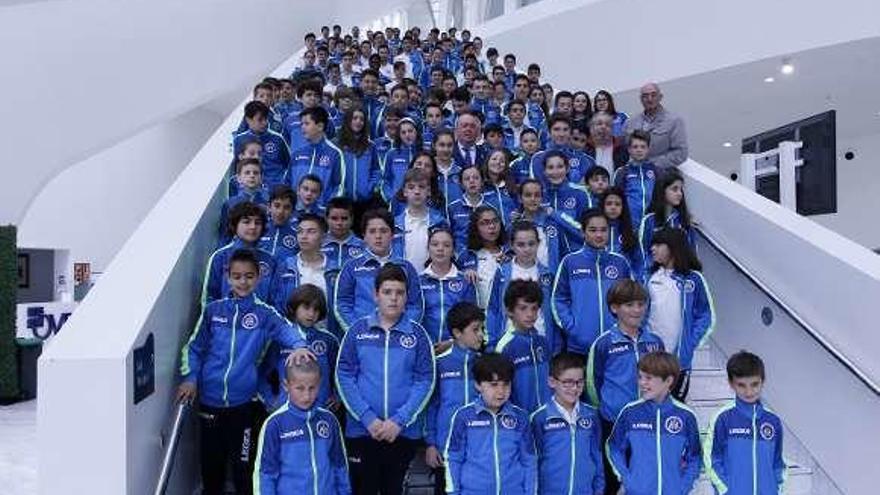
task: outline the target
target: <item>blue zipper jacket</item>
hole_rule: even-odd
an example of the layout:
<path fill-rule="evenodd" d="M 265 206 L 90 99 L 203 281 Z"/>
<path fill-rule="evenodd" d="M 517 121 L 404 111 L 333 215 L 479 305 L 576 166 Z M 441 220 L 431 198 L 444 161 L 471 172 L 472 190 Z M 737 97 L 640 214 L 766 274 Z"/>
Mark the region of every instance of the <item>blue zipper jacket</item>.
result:
<path fill-rule="evenodd" d="M 567 146 L 562 146 L 550 143 L 546 150 L 535 153 L 531 161 L 531 168 L 532 176 L 545 184 L 548 183 L 544 173 L 544 164 L 548 151 L 560 150 L 568 157 L 569 165 L 568 177 L 570 182 L 577 184 L 583 183 L 584 178 L 588 172 L 595 164 L 594 160 L 588 155 L 583 152 Z"/>
<path fill-rule="evenodd" d="M 248 129 L 234 135 L 233 140 L 234 157 L 238 157 L 244 142 L 255 138 L 259 140 L 262 146 L 261 164 L 262 168 L 262 181 L 270 190 L 272 186 L 286 182 L 287 175 L 290 158 L 290 149 L 282 135 L 268 129 L 265 132 L 258 134 Z"/>
<path fill-rule="evenodd" d="M 602 435 L 600 418 L 596 409 L 582 402 L 577 405 L 577 419 L 571 425 L 561 412 L 560 407 L 555 400 L 550 400 L 530 416 L 530 421 L 538 455 L 539 493 L 546 495 L 595 495 L 604 493 L 605 483 L 601 441 Z"/>
<path fill-rule="evenodd" d="M 395 216 L 395 220 L 394 236 L 392 240 L 392 252 L 401 258 L 405 258 L 406 248 L 406 233 L 405 229 L 406 223 L 406 208 L 404 204 L 402 211 Z M 428 207 L 428 219 L 426 232 L 429 236 L 431 230 L 438 227 L 448 227 L 448 223 L 445 216 L 440 210 Z M 422 248 L 427 254 L 428 246 L 427 237 Z"/>
<path fill-rule="evenodd" d="M 636 238 L 637 245 L 629 251 L 625 251 L 623 245 L 623 238 L 620 226 L 620 220 L 609 220 L 608 243 L 608 251 L 622 255 L 629 261 L 633 277 L 638 281 L 644 284 L 642 277 L 645 269 L 645 260 L 643 251 L 638 243 Z M 598 200 L 591 196 L 591 201 L 595 201 L 595 204 L 599 205 Z"/>
<path fill-rule="evenodd" d="M 522 154 L 512 161 L 509 168 L 512 175 L 517 185 L 521 185 L 527 178 L 533 178 L 531 163 L 533 157 L 523 152 Z"/>
<path fill-rule="evenodd" d="M 346 262 L 363 254 L 366 250 L 366 245 L 363 240 L 350 232 L 349 235 L 345 240 L 337 240 L 332 238 L 329 234 L 326 236 L 321 249 L 327 258 L 330 269 L 339 270 L 343 267 Z"/>
<path fill-rule="evenodd" d="M 448 221 L 450 221 L 449 214 L 449 205 L 454 201 L 459 200 L 463 197 L 463 192 L 461 184 L 461 168 L 453 162 L 450 166 L 448 173 L 444 174 L 438 168 L 437 179 L 438 190 L 442 193 L 445 202 L 443 210 L 446 216 Z"/>
<path fill-rule="evenodd" d="M 451 348 L 436 357 L 437 382 L 426 412 L 426 420 L 425 441 L 427 446 L 433 446 L 442 452 L 444 448 L 449 431 L 451 417 L 457 409 L 470 403 L 478 396 L 472 371 L 474 361 L 479 357 L 479 352 L 453 344 Z"/>
<path fill-rule="evenodd" d="M 449 223 L 453 232 L 456 255 L 467 249 L 467 243 L 470 220 L 471 213 L 478 207 L 485 204 L 488 204 L 481 195 L 480 202 L 476 204 L 470 203 L 467 196 L 463 196 L 459 199 L 447 203 L 447 211 Z"/>
<path fill-rule="evenodd" d="M 540 211 L 533 216 L 531 220 L 539 230 L 539 242 L 547 244 L 547 267 L 558 267 L 561 260 L 568 253 L 565 249 L 564 239 L 575 239 L 573 245 L 580 246 L 584 244 L 582 227 L 578 221 L 566 214 L 554 210 L 549 214 L 544 211 Z M 520 207 L 518 219 L 525 219 Z M 508 230 L 509 237 L 513 225 L 509 225 Z M 545 300 L 549 305 L 549 298 Z"/>
<path fill-rule="evenodd" d="M 508 357 L 513 363 L 515 368 L 510 401 L 514 404 L 529 412 L 533 412 L 552 397 L 548 382 L 550 374 L 549 370 L 550 352 L 545 338 L 537 333 L 533 328 L 525 332 L 517 331 L 511 326 L 507 332 L 500 339 L 495 350 L 499 353 Z"/>
<path fill-rule="evenodd" d="M 289 145 L 290 150 L 295 150 L 304 147 L 309 143 L 302 130 L 302 123 L 300 114 L 304 108 L 301 105 L 300 110 L 289 114 L 283 121 L 281 125 L 281 135 Z M 332 139 L 335 135 L 335 128 L 331 121 L 326 125 L 325 130 L 327 138 Z M 332 113 L 332 109 L 326 106 L 323 107 L 327 110 L 329 117 Z"/>
<path fill-rule="evenodd" d="M 537 460 L 527 412 L 507 401 L 496 414 L 486 408 L 481 398 L 477 397 L 474 401 L 456 410 L 450 422 L 450 430 L 446 443 L 444 457 L 446 464 L 446 490 L 449 495 L 531 495 L 537 492 Z"/>
<path fill-rule="evenodd" d="M 705 277 L 698 271 L 690 271 L 684 274 L 673 272 L 672 277 L 676 282 L 680 295 L 682 326 L 676 348 L 666 350 L 677 355 L 682 371 L 691 369 L 695 351 L 711 335 L 715 328 L 716 318 L 713 299 Z M 647 314 L 645 320 L 649 319 Z"/>
<path fill-rule="evenodd" d="M 656 213 L 647 213 L 643 218 L 637 233 L 639 240 L 639 247 L 642 259 L 644 260 L 642 273 L 644 278 L 643 283 L 647 283 L 652 265 L 651 246 L 654 233 L 664 228 L 669 228 L 682 229 L 681 217 L 677 209 L 670 212 L 663 225 L 656 226 Z M 696 252 L 696 235 L 693 228 L 689 227 L 684 230 L 689 246 Z"/>
<path fill-rule="evenodd" d="M 290 184 L 295 192 L 298 188 L 300 180 L 307 174 L 314 174 L 320 178 L 322 185 L 321 194 L 318 203 L 322 207 L 333 197 L 344 195 L 344 189 L 346 165 L 342 150 L 325 137 L 316 143 L 309 143 L 305 146 L 294 151 L 291 158 L 290 171 Z"/>
<path fill-rule="evenodd" d="M 228 244 L 216 250 L 209 259 L 204 279 L 202 291 L 202 302 L 203 306 L 212 301 L 220 299 L 232 289 L 228 282 L 228 268 L 229 260 L 235 251 L 241 249 L 253 251 L 258 261 L 260 270 L 260 278 L 255 293 L 261 300 L 270 302 L 270 292 L 276 269 L 276 260 L 270 253 L 248 244 L 236 237 Z"/>
<path fill-rule="evenodd" d="M 276 342 L 283 348 L 296 349 L 305 347 L 304 337 L 280 314 L 252 294 L 245 297 L 232 296 L 214 301 L 206 305 L 187 344 L 183 347 L 180 371 L 184 381 L 197 384 L 200 403 L 213 407 L 233 407 L 249 402 L 256 395 L 258 383 L 257 362 L 270 341 Z"/>
<path fill-rule="evenodd" d="M 556 274 L 551 300 L 551 307 L 557 324 L 567 340 L 567 350 L 585 355 L 598 336 L 613 326 L 615 319 L 607 304 L 606 295 L 609 289 L 620 280 L 631 277 L 629 262 L 621 255 L 604 250 L 600 250 L 585 244 L 581 249 L 563 257 Z"/>
<path fill-rule="evenodd" d="M 292 493 L 318 495 L 350 495 L 352 491 L 349 478 L 347 458 L 339 423 L 334 415 L 326 409 L 314 406 L 308 410 L 302 410 L 288 402 L 266 420 L 260 433 L 253 479 L 253 495 L 276 495 Z"/>
<path fill-rule="evenodd" d="M 504 302 L 504 295 L 512 279 L 514 265 L 514 260 L 512 259 L 499 265 L 495 273 L 488 299 L 486 326 L 489 347 L 493 348 L 509 328 L 509 324 Z M 549 302 L 551 297 L 553 280 L 553 273 L 545 266 L 537 263 L 538 282 L 542 290 L 544 303 L 541 308 L 541 313 L 543 317 L 545 330 L 544 337 L 547 343 L 547 348 L 551 357 L 559 352 L 562 347 L 562 341 L 555 324 Z"/>
<path fill-rule="evenodd" d="M 433 349 L 430 339 L 424 329 L 417 323 L 403 318 L 387 331 L 379 327 L 378 314 L 374 313 L 357 321 L 344 336 L 337 361 L 336 383 L 338 393 L 347 410 L 346 437 L 353 438 L 369 436 L 367 428 L 375 419 L 389 419 L 401 427 L 401 436 L 412 439 L 423 438 L 424 417 L 421 413 L 429 401 L 433 390 L 435 378 L 435 366 Z"/>
<path fill-rule="evenodd" d="M 293 292 L 302 284 L 301 275 L 298 267 L 299 253 L 291 257 L 279 261 L 271 288 L 271 298 L 272 304 L 280 313 L 285 314 L 288 302 Z M 339 269 L 333 268 L 332 263 L 325 255 L 324 266 L 324 279 L 327 308 L 333 308 L 335 283 Z M 328 311 L 327 320 L 327 329 L 338 335 L 340 331 L 332 313 Z"/>
<path fill-rule="evenodd" d="M 706 470 L 718 494 L 745 495 L 782 494 L 785 478 L 786 464 L 783 458 L 783 426 L 779 417 L 760 402 L 749 404 L 737 398 L 715 414 L 710 423 L 703 453 Z"/>
<path fill-rule="evenodd" d="M 370 137 L 374 140 L 380 136 L 378 129 L 379 119 L 383 112 L 385 104 L 375 96 L 368 96 L 366 95 L 361 99 L 361 103 L 366 113 L 366 119 L 369 126 L 370 133 Z"/>
<path fill-rule="evenodd" d="M 374 299 L 375 289 L 374 285 L 376 274 L 383 264 L 377 256 L 366 248 L 364 253 L 358 257 L 348 261 L 342 268 L 336 281 L 334 311 L 342 331 L 346 331 L 359 319 L 373 313 L 375 309 L 375 303 Z M 405 270 L 407 277 L 407 300 L 405 314 L 406 320 L 421 321 L 424 309 L 424 300 L 421 292 L 418 273 L 410 263 L 401 257 L 395 255 L 393 251 L 386 262 L 399 265 Z"/>
<path fill-rule="evenodd" d="M 633 161 L 615 171 L 613 178 L 614 185 L 621 188 L 624 192 L 629 209 L 634 229 L 639 229 L 642 219 L 649 209 L 657 176 L 656 167 L 650 162 L 638 162 Z"/>
<path fill-rule="evenodd" d="M 590 349 L 587 364 L 587 392 L 591 402 L 598 407 L 604 420 L 613 421 L 624 406 L 639 397 L 638 378 L 638 360 L 645 354 L 664 349 L 663 343 L 659 336 L 652 333 L 643 324 L 635 340 L 625 334 L 616 325 L 596 339 Z"/>
<path fill-rule="evenodd" d="M 627 404 L 618 416 L 607 443 L 607 451 L 610 462 L 627 495 L 689 494 L 701 470 L 701 449 L 698 423 L 693 410 L 668 396 L 662 403 L 640 400 Z"/>
<path fill-rule="evenodd" d="M 321 371 L 321 378 L 318 393 L 315 404 L 321 407 L 326 407 L 330 398 L 334 393 L 333 377 L 335 372 L 335 366 L 339 348 L 339 340 L 337 336 L 324 329 L 316 328 L 305 328 L 296 323 L 292 324 L 305 337 L 308 348 L 314 354 Z M 286 376 L 286 361 L 289 355 L 289 351 L 282 351 L 278 345 L 271 343 L 260 367 L 259 397 L 268 411 L 274 411 L 289 401 L 288 393 L 282 382 L 277 394 L 274 393 L 268 379 L 271 370 L 276 370 L 280 380 L 284 380 Z"/>
<path fill-rule="evenodd" d="M 258 242 L 258 248 L 267 252 L 279 261 L 295 256 L 299 250 L 296 231 L 296 225 L 289 223 L 282 225 L 277 225 L 270 220 L 266 227 L 264 234 Z"/>
<path fill-rule="evenodd" d="M 511 226 L 510 213 L 514 211 L 519 206 L 516 198 L 512 196 L 510 192 L 504 187 L 496 185 L 485 184 L 483 191 L 483 200 L 495 208 L 498 212 L 503 226 Z"/>
<path fill-rule="evenodd" d="M 542 196 L 547 206 L 552 207 L 554 211 L 564 214 L 580 223 L 583 214 L 591 205 L 589 194 L 584 187 L 568 182 L 564 182 L 558 185 L 546 184 L 543 190 Z M 583 233 L 576 235 L 566 231 L 561 240 L 563 252 L 570 253 L 580 248 L 583 244 Z"/>
<path fill-rule="evenodd" d="M 418 145 L 403 145 L 393 147 L 386 152 L 383 162 L 382 177 L 380 188 L 383 200 L 389 203 L 403 185 L 404 175 L 409 168 L 413 158 L 418 152 Z"/>
<path fill-rule="evenodd" d="M 343 155 L 345 167 L 343 191 L 343 195 L 356 202 L 366 201 L 372 198 L 381 177 L 380 164 L 374 143 L 371 141 L 366 149 L 358 155 L 349 150 L 343 150 Z"/>
<path fill-rule="evenodd" d="M 500 107 L 490 99 L 485 99 L 473 98 L 471 104 L 471 110 L 479 112 L 483 115 L 483 127 L 493 124 L 502 124 L 502 116 Z"/>
<path fill-rule="evenodd" d="M 475 288 L 465 276 L 453 265 L 449 273 L 441 278 L 432 271 L 430 266 L 423 271 L 420 276 L 420 284 L 425 303 L 424 313 L 421 322 L 434 344 L 452 338 L 446 320 L 449 309 L 459 302 L 470 302 L 476 304 L 476 295 Z"/>

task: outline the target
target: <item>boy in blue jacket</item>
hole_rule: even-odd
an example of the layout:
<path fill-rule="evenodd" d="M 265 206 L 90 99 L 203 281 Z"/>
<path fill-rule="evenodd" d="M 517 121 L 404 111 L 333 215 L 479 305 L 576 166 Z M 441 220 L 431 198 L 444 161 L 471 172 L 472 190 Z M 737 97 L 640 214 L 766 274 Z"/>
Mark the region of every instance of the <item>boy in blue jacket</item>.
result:
<path fill-rule="evenodd" d="M 497 354 L 486 354 L 476 360 L 473 369 L 477 389 L 480 395 L 476 400 L 456 410 L 450 421 L 450 429 L 445 446 L 444 457 L 446 461 L 446 489 L 448 494 L 459 495 L 478 495 L 493 494 L 516 495 L 533 495 L 537 489 L 537 459 L 527 413 L 522 409 L 510 403 L 511 383 L 514 378 L 514 365 L 507 357 Z"/>
<path fill-rule="evenodd" d="M 224 493 L 227 461 L 233 462 L 233 478 L 237 493 L 250 493 L 253 444 L 251 431 L 257 412 L 254 400 L 257 391 L 258 375 L 256 363 L 266 346 L 272 341 L 276 342 L 284 349 L 293 349 L 292 360 L 298 363 L 313 357 L 306 347 L 303 336 L 296 331 L 287 320 L 255 295 L 260 269 L 257 257 L 251 251 L 237 250 L 230 256 L 227 268 L 228 291 L 225 297 L 206 304 L 192 335 L 183 349 L 180 373 L 183 379 L 177 393 L 177 401 L 191 403 L 198 395 L 201 432 L 200 455 L 203 491 L 207 495 L 220 495 Z"/>
<path fill-rule="evenodd" d="M 531 415 L 530 420 L 539 459 L 539 493 L 546 495 L 603 495 L 605 485 L 601 444 L 602 434 L 600 418 L 596 409 L 580 400 L 584 387 L 584 363 L 581 356 L 571 353 L 560 353 L 551 360 L 550 388 L 554 391 L 553 398 Z"/>
<path fill-rule="evenodd" d="M 504 296 L 504 303 L 511 327 L 500 339 L 496 347 L 497 352 L 508 357 L 515 365 L 515 372 L 511 402 L 529 412 L 533 412 L 551 397 L 548 386 L 550 349 L 545 338 L 537 333 L 535 326 L 543 299 L 543 293 L 538 282 L 530 280 L 514 280 L 509 284 Z"/>
<path fill-rule="evenodd" d="M 761 403 L 761 392 L 765 378 L 764 364 L 759 356 L 746 351 L 742 351 L 732 355 L 727 364 L 728 381 L 736 396 L 735 400 L 720 410 L 711 420 L 704 448 L 704 462 L 709 476 L 718 494 L 745 495 L 782 493 L 786 467 L 783 457 L 783 426 L 780 418 Z"/>
<path fill-rule="evenodd" d="M 407 318 L 405 311 L 408 288 L 408 275 L 399 265 L 387 264 L 379 269 L 374 281 L 374 298 L 375 312 L 358 320 L 349 328 L 342 341 L 337 362 L 336 384 L 338 393 L 347 411 L 346 436 L 352 464 L 352 479 L 355 492 L 361 494 L 400 494 L 406 470 L 423 435 L 424 424 L 422 412 L 431 397 L 435 378 L 435 363 L 431 341 L 425 330 L 416 322 Z"/>
<path fill-rule="evenodd" d="M 328 226 L 328 233 L 324 240 L 322 250 L 327 257 L 333 270 L 338 272 L 347 261 L 364 253 L 366 246 L 363 240 L 352 231 L 355 217 L 354 205 L 351 199 L 344 197 L 338 197 L 330 200 L 327 205 L 326 214 L 326 219 Z"/>
<path fill-rule="evenodd" d="M 296 196 L 291 187 L 285 184 L 274 186 L 271 192 L 268 209 L 269 224 L 265 227 L 263 234 L 258 243 L 258 247 L 272 255 L 281 263 L 286 259 L 294 257 L 299 250 L 296 235 L 296 229 L 292 221 L 292 217 Z"/>
<path fill-rule="evenodd" d="M 317 493 L 331 495 L 348 495 L 352 493 L 349 478 L 347 458 L 341 429 L 335 416 L 329 411 L 317 405 L 316 401 L 324 373 L 315 361 L 308 361 L 298 365 L 294 364 L 286 367 L 284 384 L 290 399 L 266 420 L 259 435 L 258 452 L 253 477 L 253 495 L 272 495 L 290 493 Z"/>
<path fill-rule="evenodd" d="M 450 425 L 450 420 L 455 410 L 472 402 L 477 396 L 472 368 L 475 361 L 485 346 L 483 324 L 486 318 L 483 310 L 471 302 L 461 302 L 454 305 L 448 313 L 447 321 L 450 333 L 453 337 L 453 345 L 447 350 L 439 354 L 436 359 L 437 375 L 437 383 L 426 413 L 426 464 L 434 469 L 435 493 L 445 493 L 444 461 L 441 452 L 444 448 Z"/>
<path fill-rule="evenodd" d="M 643 216 L 647 214 L 653 194 L 658 172 L 654 164 L 647 161 L 651 137 L 649 132 L 641 130 L 636 130 L 630 135 L 628 150 L 630 157 L 630 163 L 616 170 L 613 179 L 614 185 L 624 191 L 629 208 L 633 228 L 638 232 Z"/>
<path fill-rule="evenodd" d="M 641 399 L 627 404 L 619 414 L 607 443 L 607 453 L 615 475 L 622 484 L 627 495 L 689 494 L 701 470 L 701 451 L 699 427 L 694 411 L 671 397 L 670 391 L 680 372 L 677 359 L 671 354 L 659 350 L 641 357 L 638 365 Z"/>
<path fill-rule="evenodd" d="M 302 130 L 305 140 L 303 147 L 293 148 L 290 161 L 290 183 L 292 187 L 298 187 L 303 177 L 313 175 L 319 177 L 321 184 L 321 195 L 318 201 L 319 206 L 324 207 L 330 198 L 343 195 L 344 191 L 345 171 L 344 157 L 342 150 L 326 137 L 326 130 L 329 123 L 329 116 L 326 110 L 321 107 L 307 108 L 301 112 Z"/>
<path fill-rule="evenodd" d="M 219 225 L 221 245 L 228 243 L 231 239 L 228 233 L 228 217 L 230 209 L 240 203 L 248 201 L 264 207 L 268 206 L 269 200 L 267 190 L 262 184 L 260 160 L 255 158 L 243 158 L 236 163 L 236 182 L 238 186 L 236 194 L 229 197 L 222 206 Z"/>
<path fill-rule="evenodd" d="M 290 158 L 290 148 L 282 135 L 268 128 L 268 117 L 270 113 L 269 107 L 258 101 L 252 101 L 245 105 L 244 111 L 247 129 L 233 135 L 233 152 L 236 157 L 240 154 L 245 144 L 256 138 L 262 145 L 261 159 L 262 163 L 262 181 L 269 188 L 284 181 L 287 177 L 288 165 Z"/>

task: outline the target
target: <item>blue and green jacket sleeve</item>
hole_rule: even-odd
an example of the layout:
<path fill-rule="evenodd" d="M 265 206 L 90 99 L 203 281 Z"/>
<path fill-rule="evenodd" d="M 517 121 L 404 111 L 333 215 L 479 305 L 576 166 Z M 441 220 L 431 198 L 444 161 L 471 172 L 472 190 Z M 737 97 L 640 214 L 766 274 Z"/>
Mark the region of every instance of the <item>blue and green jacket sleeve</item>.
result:
<path fill-rule="evenodd" d="M 539 493 L 558 494 L 567 493 L 590 494 L 600 494 L 604 492 L 605 482 L 601 443 L 602 436 L 600 419 L 596 410 L 585 403 L 579 405 L 578 417 L 574 424 L 570 424 L 559 412 L 556 404 L 550 400 L 533 414 L 530 419 L 539 463 Z"/>

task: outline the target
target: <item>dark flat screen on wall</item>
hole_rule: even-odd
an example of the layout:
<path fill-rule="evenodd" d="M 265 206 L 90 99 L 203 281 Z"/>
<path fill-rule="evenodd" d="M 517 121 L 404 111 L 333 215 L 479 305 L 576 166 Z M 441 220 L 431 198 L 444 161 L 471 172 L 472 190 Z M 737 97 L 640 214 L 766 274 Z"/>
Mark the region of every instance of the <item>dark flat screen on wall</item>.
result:
<path fill-rule="evenodd" d="M 797 212 L 803 215 L 811 215 L 837 213 L 836 176 L 836 112 L 832 110 L 750 137 L 745 138 L 742 143 L 742 153 L 760 153 L 778 147 L 779 143 L 787 140 L 803 142 L 803 146 L 799 151 L 804 164 L 796 170 Z M 779 202 L 779 175 L 757 178 L 757 192 L 774 201 Z M 776 159 L 766 165 L 776 165 Z"/>

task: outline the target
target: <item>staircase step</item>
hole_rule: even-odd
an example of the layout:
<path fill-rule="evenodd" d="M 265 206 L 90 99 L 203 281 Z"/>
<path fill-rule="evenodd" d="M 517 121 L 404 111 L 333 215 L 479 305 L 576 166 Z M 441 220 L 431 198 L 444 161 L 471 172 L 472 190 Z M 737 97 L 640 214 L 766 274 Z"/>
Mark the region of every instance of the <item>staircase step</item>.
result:
<path fill-rule="evenodd" d="M 700 369 L 694 368 L 691 373 L 691 377 L 690 390 L 688 396 L 690 400 L 699 401 L 717 401 L 734 398 L 734 394 L 728 385 L 726 371 L 719 368 L 712 368 Z"/>
<path fill-rule="evenodd" d="M 692 363 L 692 369 L 715 369 L 719 368 L 719 364 L 710 345 L 704 345 L 697 348 L 694 353 L 694 357 Z"/>

